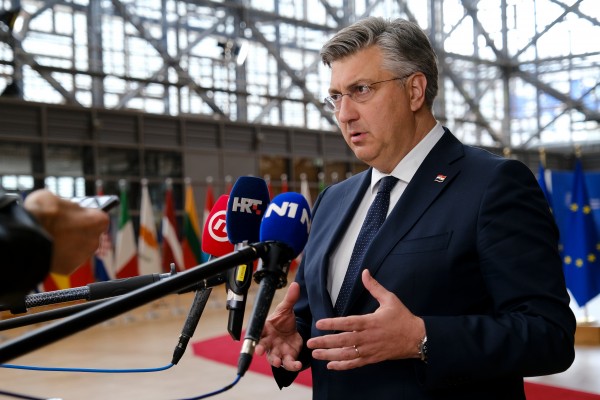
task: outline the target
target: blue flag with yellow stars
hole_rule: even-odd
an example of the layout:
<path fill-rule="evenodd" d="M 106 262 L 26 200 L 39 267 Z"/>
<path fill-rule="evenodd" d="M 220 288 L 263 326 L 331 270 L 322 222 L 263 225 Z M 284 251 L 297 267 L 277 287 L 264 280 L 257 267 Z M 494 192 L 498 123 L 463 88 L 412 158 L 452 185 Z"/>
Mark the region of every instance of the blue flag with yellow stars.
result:
<path fill-rule="evenodd" d="M 567 218 L 566 231 L 562 240 L 564 246 L 563 259 L 566 284 L 579 306 L 582 307 L 600 293 L 600 261 L 598 257 L 598 237 L 592 211 L 590 206 L 588 194 L 580 160 L 577 158 L 573 180 L 573 187 L 569 213 Z"/>

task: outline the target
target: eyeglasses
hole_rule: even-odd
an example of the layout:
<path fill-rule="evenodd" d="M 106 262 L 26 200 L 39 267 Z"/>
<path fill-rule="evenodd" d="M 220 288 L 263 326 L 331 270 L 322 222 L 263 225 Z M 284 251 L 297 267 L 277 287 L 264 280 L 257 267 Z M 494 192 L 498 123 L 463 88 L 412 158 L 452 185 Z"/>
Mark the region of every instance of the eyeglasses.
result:
<path fill-rule="evenodd" d="M 404 79 L 413 74 L 412 72 L 401 77 L 397 77 L 390 79 L 371 83 L 351 86 L 348 93 L 333 94 L 324 98 L 324 107 L 327 111 L 334 112 L 339 112 L 342 99 L 346 95 L 356 103 L 362 103 L 367 101 L 373 97 L 374 91 L 373 85 L 387 82 Z"/>

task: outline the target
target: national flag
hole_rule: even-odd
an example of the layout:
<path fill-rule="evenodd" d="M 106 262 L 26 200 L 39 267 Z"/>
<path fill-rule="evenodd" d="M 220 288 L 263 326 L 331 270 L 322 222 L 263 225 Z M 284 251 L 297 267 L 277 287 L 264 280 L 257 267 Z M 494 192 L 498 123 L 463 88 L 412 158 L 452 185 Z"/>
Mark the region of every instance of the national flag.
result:
<path fill-rule="evenodd" d="M 287 193 L 289 190 L 288 183 L 288 179 L 287 174 L 282 174 L 281 177 L 281 193 Z"/>
<path fill-rule="evenodd" d="M 213 183 L 212 177 L 207 178 L 207 183 L 203 215 L 202 229 L 201 232 L 203 232 L 211 211 L 214 206 L 215 201 L 214 199 L 214 195 L 212 181 Z M 210 255 L 202 251 L 202 261 L 205 262 L 209 260 Z"/>
<path fill-rule="evenodd" d="M 182 245 L 183 255 L 185 268 L 188 269 L 198 265 L 202 262 L 202 256 L 199 223 L 196 210 L 193 189 L 190 181 L 186 180 L 185 208 L 184 213 L 184 221 Z"/>
<path fill-rule="evenodd" d="M 85 261 L 74 271 L 70 275 L 65 274 L 49 273 L 44 280 L 42 284 L 43 291 L 50 291 L 61 290 L 78 287 L 86 286 L 87 284 L 95 282 L 95 278 L 92 267 L 92 256 Z"/>
<path fill-rule="evenodd" d="M 121 182 L 120 208 L 119 223 L 119 227 L 116 240 L 116 255 L 115 262 L 116 278 L 122 278 L 133 277 L 139 275 L 137 253 L 133 223 L 130 218 L 128 208 L 128 199 L 126 186 L 124 182 Z"/>
<path fill-rule="evenodd" d="M 42 284 L 43 290 L 47 292 L 52 291 L 61 290 L 70 288 L 70 281 L 68 275 L 57 274 L 52 272 L 47 275 Z"/>
<path fill-rule="evenodd" d="M 170 272 L 170 267 L 171 263 L 174 263 L 178 271 L 182 271 L 185 267 L 184 265 L 183 252 L 178 233 L 178 229 L 173 200 L 173 189 L 171 180 L 168 178 L 165 196 L 164 210 L 162 220 L 162 267 L 164 272 Z"/>
<path fill-rule="evenodd" d="M 319 172 L 318 175 L 318 193 L 320 193 L 326 188 L 325 177 L 325 173 L 323 172 Z"/>
<path fill-rule="evenodd" d="M 274 199 L 273 198 L 273 194 L 271 180 L 269 173 L 264 176 L 264 179 L 267 185 L 270 200 Z"/>
<path fill-rule="evenodd" d="M 106 281 L 114 279 L 114 254 L 111 233 L 111 226 L 110 222 L 106 232 L 102 233 L 100 237 L 99 247 L 94 256 L 94 273 L 96 281 Z M 101 180 L 96 180 L 96 195 L 104 195 L 103 185 Z"/>
<path fill-rule="evenodd" d="M 581 161 L 577 158 L 573 180 L 573 187 L 569 214 L 567 221 L 567 231 L 563 238 L 564 244 L 563 260 L 564 270 L 567 286 L 579 306 L 582 307 L 600 293 L 600 263 L 598 259 L 599 248 L 597 231 L 589 200 L 588 193 L 582 168 Z"/>
<path fill-rule="evenodd" d="M 302 195 L 306 200 L 310 208 L 311 206 L 312 208 L 312 202 L 310 190 L 309 185 L 306 174 L 302 173 L 301 175 L 300 173 L 300 192 Z"/>
<path fill-rule="evenodd" d="M 110 233 L 110 226 L 107 231 L 101 234 L 99 247 L 94 256 L 94 274 L 97 281 L 107 281 L 115 278 L 114 273 L 115 270 L 114 265 L 114 254 L 112 241 Z"/>
<path fill-rule="evenodd" d="M 82 287 L 95 282 L 95 278 L 93 268 L 93 257 L 91 256 L 73 272 L 68 276 L 69 280 L 69 287 Z"/>
<path fill-rule="evenodd" d="M 142 191 L 140 211 L 140 225 L 138 243 L 138 259 L 139 273 L 142 275 L 152 274 L 161 272 L 161 257 L 158 243 L 154 213 L 150 198 L 147 180 L 143 178 L 142 183 Z"/>
<path fill-rule="evenodd" d="M 230 195 L 232 188 L 233 185 L 232 181 L 232 177 L 228 175 L 228 176 L 225 177 L 225 194 Z"/>
<path fill-rule="evenodd" d="M 545 170 L 544 165 L 541 161 L 539 164 L 538 173 L 538 182 L 545 196 L 548 203 L 550 209 L 552 210 L 553 208 L 550 192 L 549 191 L 546 182 L 546 168 Z"/>

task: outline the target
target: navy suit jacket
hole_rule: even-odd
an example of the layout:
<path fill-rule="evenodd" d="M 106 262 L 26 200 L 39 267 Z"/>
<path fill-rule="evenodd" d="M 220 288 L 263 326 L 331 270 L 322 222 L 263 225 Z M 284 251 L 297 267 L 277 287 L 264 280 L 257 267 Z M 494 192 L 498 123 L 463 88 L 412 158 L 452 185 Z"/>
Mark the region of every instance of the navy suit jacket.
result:
<path fill-rule="evenodd" d="M 523 377 L 555 373 L 568 369 L 574 358 L 575 317 L 570 309 L 558 248 L 558 231 L 545 199 L 531 171 L 521 162 L 500 157 L 483 150 L 463 145 L 447 130 L 421 165 L 367 251 L 364 265 L 378 282 L 391 291 L 416 315 L 424 319 L 428 340 L 428 364 L 416 359 L 387 361 L 347 371 L 328 371 L 325 362 L 311 359 L 309 349 L 304 348 L 300 358 L 306 368 L 312 367 L 313 399 L 462 399 L 524 399 Z M 327 270 L 330 258 L 370 183 L 371 169 L 327 188 L 315 202 L 311 231 L 296 278 L 301 288 L 301 298 L 295 307 L 298 329 L 304 340 L 327 333 L 314 328 L 317 320 L 334 316 L 332 301 L 327 290 Z M 360 315 L 374 312 L 379 305 L 358 278 L 344 315 Z M 289 385 L 297 375 L 281 369 L 272 369 L 280 387 Z"/>

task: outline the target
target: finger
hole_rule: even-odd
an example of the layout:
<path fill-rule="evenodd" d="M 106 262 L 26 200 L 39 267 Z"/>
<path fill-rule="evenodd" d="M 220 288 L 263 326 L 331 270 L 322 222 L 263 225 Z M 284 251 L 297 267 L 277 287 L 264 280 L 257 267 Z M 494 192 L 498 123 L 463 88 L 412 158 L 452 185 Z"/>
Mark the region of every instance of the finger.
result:
<path fill-rule="evenodd" d="M 371 275 L 368 269 L 363 270 L 361 278 L 364 286 L 378 302 L 378 303 L 382 305 L 389 301 L 397 299 L 395 295 L 386 289 L 375 279 Z"/>
<path fill-rule="evenodd" d="M 327 369 L 331 370 L 335 370 L 339 371 L 348 370 L 364 366 L 364 365 L 368 364 L 362 357 L 351 360 L 347 361 L 332 361 L 327 364 Z"/>
<path fill-rule="evenodd" d="M 364 320 L 363 316 L 348 316 L 346 317 L 328 318 L 322 319 L 316 322 L 316 327 L 321 330 L 328 331 L 338 331 L 347 332 L 361 330 L 364 328 Z"/>
<path fill-rule="evenodd" d="M 337 349 L 345 347 L 351 347 L 355 345 L 356 338 L 356 334 L 353 332 L 344 332 L 341 333 L 319 336 L 312 338 L 307 341 L 307 347 L 313 349 Z"/>
<path fill-rule="evenodd" d="M 319 360 L 332 361 L 350 361 L 359 358 L 360 354 L 357 352 L 356 347 L 352 346 L 345 347 L 332 349 L 317 349 L 312 352 L 312 357 Z"/>
<path fill-rule="evenodd" d="M 293 307 L 298 300 L 300 295 L 300 288 L 298 282 L 292 282 L 289 287 L 285 295 L 283 300 L 277 305 L 276 309 L 276 313 L 280 313 L 278 314 L 289 312 L 293 309 Z"/>
<path fill-rule="evenodd" d="M 258 343 L 255 348 L 255 355 L 260 356 L 258 357 L 262 356 L 267 353 L 267 349 L 262 344 Z"/>
<path fill-rule="evenodd" d="M 290 371 L 297 371 L 301 370 L 302 366 L 301 362 L 296 360 L 290 356 L 285 356 L 283 360 L 281 365 L 287 370 Z"/>

